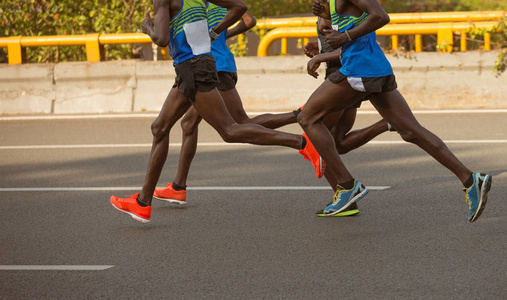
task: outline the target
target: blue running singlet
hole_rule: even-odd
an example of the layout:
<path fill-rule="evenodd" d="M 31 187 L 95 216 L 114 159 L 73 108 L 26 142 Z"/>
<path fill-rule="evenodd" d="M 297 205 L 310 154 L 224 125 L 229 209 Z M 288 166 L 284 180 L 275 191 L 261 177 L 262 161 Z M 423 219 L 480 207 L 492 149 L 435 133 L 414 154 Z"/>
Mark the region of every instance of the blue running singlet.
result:
<path fill-rule="evenodd" d="M 341 73 L 349 77 L 381 77 L 393 74 L 391 66 L 381 49 L 376 40 L 376 35 L 374 31 L 368 34 L 343 44 L 341 57 L 342 67 L 340 70 Z M 336 0 L 330 0 L 330 8 L 332 24 L 333 29 L 342 33 L 355 27 L 363 21 L 369 14 L 363 13 L 360 17 L 340 15 L 336 12 Z"/>
<path fill-rule="evenodd" d="M 171 19 L 169 32 L 170 36 L 170 46 L 171 54 L 174 60 L 173 65 L 177 65 L 189 59 L 199 55 L 207 54 L 211 54 L 211 48 L 206 13 L 206 6 L 203 0 L 182 0 L 182 5 L 180 11 Z"/>
<path fill-rule="evenodd" d="M 221 32 L 219 36 L 216 40 L 211 43 L 211 52 L 214 58 L 216 63 L 217 71 L 221 71 L 233 73 L 238 71 L 237 70 L 233 54 L 228 47 L 226 43 L 227 33 L 227 29 L 226 31 Z M 227 12 L 227 9 L 216 5 L 212 3 L 208 2 L 207 13 L 208 27 L 212 28 L 222 21 L 225 16 Z"/>

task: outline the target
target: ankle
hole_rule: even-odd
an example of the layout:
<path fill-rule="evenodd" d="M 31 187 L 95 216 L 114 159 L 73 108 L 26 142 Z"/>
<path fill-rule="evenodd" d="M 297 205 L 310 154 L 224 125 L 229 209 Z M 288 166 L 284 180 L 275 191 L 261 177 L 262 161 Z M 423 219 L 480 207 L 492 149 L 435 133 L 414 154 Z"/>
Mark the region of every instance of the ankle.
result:
<path fill-rule="evenodd" d="M 174 182 L 172 184 L 173 189 L 177 191 L 186 190 L 187 186 L 185 185 L 179 185 Z"/>
<path fill-rule="evenodd" d="M 142 201 L 141 197 L 139 195 L 136 200 L 138 205 L 142 207 L 146 207 L 151 205 L 149 204 L 148 204 Z"/>
<path fill-rule="evenodd" d="M 352 180 L 345 182 L 337 184 L 343 188 L 343 189 L 348 190 L 352 189 L 354 187 L 355 179 L 352 179 Z"/>
<path fill-rule="evenodd" d="M 463 183 L 464 187 L 467 188 L 471 187 L 474 182 L 473 173 L 471 173 L 468 179 L 464 182 Z"/>

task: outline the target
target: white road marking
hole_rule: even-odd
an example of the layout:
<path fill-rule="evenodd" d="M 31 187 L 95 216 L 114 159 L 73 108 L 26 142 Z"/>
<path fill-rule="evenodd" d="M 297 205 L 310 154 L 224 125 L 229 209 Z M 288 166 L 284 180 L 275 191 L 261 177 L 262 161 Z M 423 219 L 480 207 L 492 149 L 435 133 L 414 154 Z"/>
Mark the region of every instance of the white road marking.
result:
<path fill-rule="evenodd" d="M 46 271 L 47 270 L 70 271 L 90 271 L 105 270 L 114 267 L 114 265 L 0 265 L 0 270 L 24 270 L 22 271 L 42 270 Z"/>
<path fill-rule="evenodd" d="M 0 121 L 10 121 L 33 120 L 54 120 L 77 119 L 97 119 L 120 118 L 156 118 L 159 113 L 125 113 L 121 114 L 113 114 L 75 115 L 49 115 L 27 116 L 6 116 L 0 117 Z M 417 110 L 411 111 L 415 114 L 463 114 L 492 113 L 507 113 L 507 109 L 470 109 L 466 110 Z M 272 112 L 248 112 L 247 115 L 254 116 L 267 113 L 273 114 L 282 113 L 279 111 Z M 378 114 L 377 110 L 358 110 L 358 114 Z"/>
<path fill-rule="evenodd" d="M 207 187 L 205 186 L 188 187 L 187 190 L 212 191 L 218 190 L 219 191 L 228 191 L 237 190 L 241 191 L 262 190 L 329 190 L 332 188 L 328 186 L 213 186 Z M 14 188 L 0 188 L 0 192 L 41 192 L 50 191 L 54 192 L 71 191 L 137 191 L 141 190 L 141 187 L 34 187 L 18 188 L 12 187 Z M 385 190 L 390 188 L 390 186 L 366 186 L 370 190 Z M 162 186 L 157 188 L 163 188 Z"/>
<path fill-rule="evenodd" d="M 29 145 L 7 146 L 0 146 L 0 150 L 18 150 L 61 149 L 72 149 L 101 148 L 134 148 L 151 147 L 153 144 L 143 143 L 137 144 L 86 144 L 64 145 Z M 507 143 L 507 140 L 503 139 L 504 140 L 445 140 L 444 143 L 449 144 L 502 144 Z M 235 147 L 246 146 L 259 147 L 255 145 L 244 143 L 235 143 L 214 142 L 210 143 L 198 143 L 198 146 L 203 147 Z M 402 140 L 398 140 L 396 141 L 371 141 L 365 145 L 398 145 L 403 144 L 412 145 Z M 181 143 L 171 143 L 169 147 L 181 147 Z"/>

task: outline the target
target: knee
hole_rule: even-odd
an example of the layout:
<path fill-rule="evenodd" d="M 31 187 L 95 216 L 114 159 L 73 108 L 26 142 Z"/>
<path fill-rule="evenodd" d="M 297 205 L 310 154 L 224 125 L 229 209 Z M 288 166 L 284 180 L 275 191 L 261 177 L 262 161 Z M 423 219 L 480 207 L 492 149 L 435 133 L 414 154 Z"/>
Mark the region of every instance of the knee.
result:
<path fill-rule="evenodd" d="M 251 120 L 253 119 L 251 119 L 246 116 L 247 117 L 234 117 L 234 119 L 237 123 L 238 124 L 254 124 L 256 123 Z"/>
<path fill-rule="evenodd" d="M 184 136 L 190 136 L 194 134 L 198 126 L 198 123 L 193 121 L 194 120 L 188 120 L 184 118 L 181 122 L 181 126 L 182 130 Z"/>
<path fill-rule="evenodd" d="M 419 143 L 419 139 L 418 135 L 411 131 L 403 131 L 399 132 L 400 135 L 403 140 L 410 143 L 417 144 Z"/>
<path fill-rule="evenodd" d="M 306 114 L 302 113 L 304 112 L 302 110 L 297 116 L 297 120 L 298 124 L 303 128 L 306 128 L 310 123 L 308 118 Z"/>
<path fill-rule="evenodd" d="M 340 142 L 336 142 L 336 147 L 337 151 L 340 155 L 348 153 L 351 150 L 346 147 L 346 146 L 341 144 Z"/>
<path fill-rule="evenodd" d="M 219 132 L 220 135 L 224 142 L 229 143 L 234 143 L 238 142 L 238 134 L 237 136 L 236 131 L 238 124 L 236 123 L 232 125 Z"/>
<path fill-rule="evenodd" d="M 161 123 L 157 118 L 151 125 L 151 131 L 153 136 L 156 140 L 160 140 L 161 139 L 165 136 L 168 135 L 170 129 L 169 127 L 164 125 L 162 121 Z"/>

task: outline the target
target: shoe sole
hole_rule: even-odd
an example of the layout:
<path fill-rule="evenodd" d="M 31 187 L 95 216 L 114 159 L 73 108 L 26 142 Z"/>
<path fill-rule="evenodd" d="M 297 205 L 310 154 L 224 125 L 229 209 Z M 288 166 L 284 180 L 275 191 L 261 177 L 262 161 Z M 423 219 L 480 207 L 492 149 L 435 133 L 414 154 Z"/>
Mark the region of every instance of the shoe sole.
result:
<path fill-rule="evenodd" d="M 486 205 L 487 201 L 487 195 L 491 187 L 492 181 L 492 177 L 488 175 L 485 179 L 486 184 L 483 184 L 482 188 L 481 189 L 481 196 L 478 208 L 476 212 L 472 218 L 471 217 L 470 222 L 473 222 L 479 218 L 483 211 Z"/>
<path fill-rule="evenodd" d="M 149 219 L 145 219 L 138 216 L 128 211 L 123 210 L 117 207 L 112 203 L 110 204 L 117 210 L 121 212 L 129 215 L 135 220 L 144 224 L 146 224 L 150 222 L 150 220 Z"/>
<path fill-rule="evenodd" d="M 334 216 L 342 212 L 355 202 L 359 201 L 361 199 L 367 194 L 369 190 L 365 188 L 365 190 L 361 193 L 352 198 L 346 205 L 339 210 L 336 211 L 328 214 L 323 214 L 317 216 L 326 216 L 324 217 Z"/>
<path fill-rule="evenodd" d="M 354 209 L 354 210 L 343 211 L 343 212 L 333 215 L 317 214 L 317 216 L 322 217 L 344 217 L 351 216 L 359 214 L 359 210 L 358 209 Z"/>
<path fill-rule="evenodd" d="M 155 198 L 159 200 L 168 202 L 172 203 L 176 203 L 181 205 L 185 205 L 186 203 L 186 199 L 185 201 L 179 200 L 168 198 L 166 198 L 158 197 L 154 195 L 153 198 Z"/>

